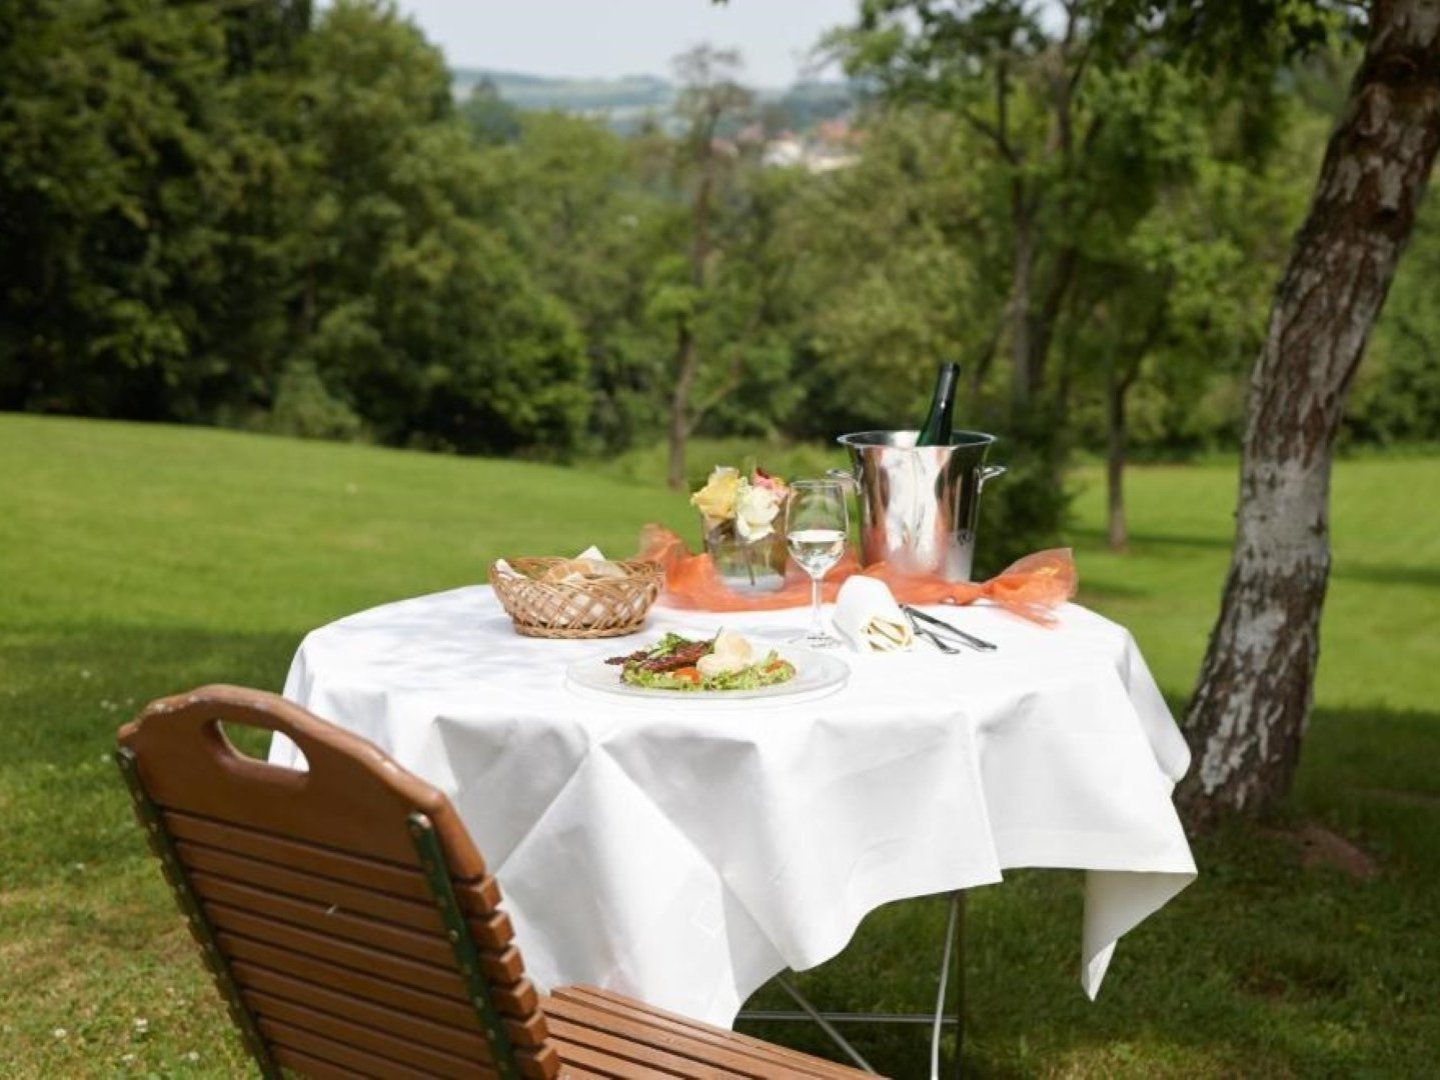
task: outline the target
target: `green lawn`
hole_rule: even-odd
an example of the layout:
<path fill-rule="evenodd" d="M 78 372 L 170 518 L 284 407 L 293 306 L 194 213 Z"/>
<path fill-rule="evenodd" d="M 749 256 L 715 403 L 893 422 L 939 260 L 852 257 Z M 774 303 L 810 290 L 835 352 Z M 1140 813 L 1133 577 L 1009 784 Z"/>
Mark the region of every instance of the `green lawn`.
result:
<path fill-rule="evenodd" d="M 693 532 L 689 507 L 622 461 L 588 472 L 181 429 L 0 415 L 0 989 L 0 1076 L 233 1075 L 244 1059 L 129 815 L 108 756 L 115 728 L 149 698 L 209 680 L 277 687 L 305 629 L 373 603 L 481 580 L 490 557 L 600 546 L 628 554 L 640 522 L 656 519 Z M 1079 875 L 1030 871 L 972 894 L 968 935 L 968 1060 L 974 1074 L 1095 1076 L 1430 1075 L 1440 1036 L 1440 861 L 1440 529 L 1440 458 L 1343 463 L 1335 475 L 1335 567 L 1323 634 L 1318 705 L 1289 819 L 1320 822 L 1378 859 L 1379 875 L 1363 882 L 1330 868 L 1307 869 L 1290 830 L 1232 830 L 1197 844 L 1202 880 L 1122 943 L 1098 1004 L 1078 991 Z M 1218 600 L 1233 507 L 1234 466 L 1135 469 L 1130 484 L 1132 551 L 1121 557 L 1102 550 L 1099 473 L 1078 473 L 1076 544 L 1085 602 L 1131 627 L 1162 684 L 1177 702 L 1188 692 Z M 855 1009 L 924 1002 L 931 946 L 944 915 L 937 904 L 895 905 L 870 918 L 848 954 L 807 978 L 816 993 Z M 922 1040 L 910 1032 L 863 1041 L 882 1065 L 902 1077 L 924 1075 Z M 691 471 L 737 456 L 738 446 L 697 446 Z M 803 450 L 807 470 L 824 455 Z"/>

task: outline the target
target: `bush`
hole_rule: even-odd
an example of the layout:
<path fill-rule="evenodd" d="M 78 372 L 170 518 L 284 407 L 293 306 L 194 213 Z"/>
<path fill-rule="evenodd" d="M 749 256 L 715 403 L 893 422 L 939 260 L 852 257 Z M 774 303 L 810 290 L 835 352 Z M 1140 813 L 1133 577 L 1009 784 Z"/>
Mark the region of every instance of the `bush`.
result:
<path fill-rule="evenodd" d="M 301 437 L 353 441 L 367 439 L 368 432 L 362 419 L 347 403 L 331 393 L 312 362 L 300 359 L 287 365 L 279 380 L 273 407 L 263 423 L 265 429 L 277 434 Z"/>

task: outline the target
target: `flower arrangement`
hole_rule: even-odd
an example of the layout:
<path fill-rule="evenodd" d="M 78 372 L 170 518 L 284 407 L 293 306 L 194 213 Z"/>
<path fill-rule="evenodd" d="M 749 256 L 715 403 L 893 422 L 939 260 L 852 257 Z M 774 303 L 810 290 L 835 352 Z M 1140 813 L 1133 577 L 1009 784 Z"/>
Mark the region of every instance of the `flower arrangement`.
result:
<path fill-rule="evenodd" d="M 747 475 L 731 466 L 715 466 L 704 486 L 692 495 L 691 502 L 702 514 L 706 547 L 723 579 L 730 585 L 766 589 L 777 588 L 782 584 L 785 565 L 785 548 L 776 523 L 789 489 L 782 479 L 755 468 Z"/>
<path fill-rule="evenodd" d="M 749 477 L 742 476 L 735 467 L 715 466 L 705 486 L 692 496 L 691 503 L 700 510 L 708 533 L 730 521 L 739 539 L 750 541 L 762 539 L 774 533 L 774 524 L 788 491 L 784 481 L 756 467 Z"/>

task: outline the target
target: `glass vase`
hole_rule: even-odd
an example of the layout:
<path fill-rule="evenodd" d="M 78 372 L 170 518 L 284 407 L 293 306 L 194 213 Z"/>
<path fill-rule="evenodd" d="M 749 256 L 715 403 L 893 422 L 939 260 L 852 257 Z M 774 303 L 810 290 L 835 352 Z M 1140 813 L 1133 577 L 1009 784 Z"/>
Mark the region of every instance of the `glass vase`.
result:
<path fill-rule="evenodd" d="M 704 530 L 705 549 L 724 585 L 735 593 L 773 592 L 783 587 L 788 556 L 783 536 L 777 530 L 759 540 L 746 540 L 739 537 L 732 522 L 724 522 Z"/>

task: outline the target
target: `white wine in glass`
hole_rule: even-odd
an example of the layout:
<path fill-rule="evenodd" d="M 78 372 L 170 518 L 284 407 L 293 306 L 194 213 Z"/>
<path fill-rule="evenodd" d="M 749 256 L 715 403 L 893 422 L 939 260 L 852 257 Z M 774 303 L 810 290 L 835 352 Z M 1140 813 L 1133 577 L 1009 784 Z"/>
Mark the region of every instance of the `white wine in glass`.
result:
<path fill-rule="evenodd" d="M 821 616 L 821 579 L 843 556 L 848 533 L 848 511 L 845 487 L 840 480 L 803 480 L 792 483 L 785 505 L 785 534 L 789 553 L 812 580 L 811 629 L 795 642 L 813 648 L 831 648 L 841 645 L 840 641 L 825 630 Z"/>

